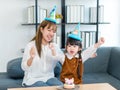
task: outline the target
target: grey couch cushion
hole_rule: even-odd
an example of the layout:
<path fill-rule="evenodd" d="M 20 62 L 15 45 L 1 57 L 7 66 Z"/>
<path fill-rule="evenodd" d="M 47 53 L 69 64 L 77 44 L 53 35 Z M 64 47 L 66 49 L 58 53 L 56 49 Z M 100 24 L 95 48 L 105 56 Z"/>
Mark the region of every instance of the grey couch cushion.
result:
<path fill-rule="evenodd" d="M 112 49 L 112 53 L 111 54 L 109 63 L 108 68 L 108 73 L 112 75 L 118 79 L 120 80 L 120 46 L 119 48 L 117 47 L 113 47 Z"/>
<path fill-rule="evenodd" d="M 54 67 L 54 71 L 55 77 L 57 77 L 59 80 L 60 78 L 60 74 L 62 66 L 60 62 L 59 61 L 56 65 L 55 69 Z"/>
<path fill-rule="evenodd" d="M 120 90 L 120 80 L 117 79 L 107 73 L 86 73 L 88 74 L 84 74 L 83 77 L 83 82 L 84 84 L 95 83 L 109 83 L 110 84 L 118 90 Z"/>
<path fill-rule="evenodd" d="M 2 73 L 4 72 L 0 73 L 0 90 L 7 90 L 9 88 L 17 88 L 22 87 L 22 79 L 14 79 L 9 77 L 7 73 L 7 72 Z"/>
<path fill-rule="evenodd" d="M 9 77 L 14 78 L 18 78 L 16 79 L 20 78 L 23 78 L 24 74 L 23 70 L 21 68 L 21 62 L 22 58 L 16 58 L 16 59 L 9 61 L 7 67 L 7 72 Z"/>
<path fill-rule="evenodd" d="M 88 73 L 99 72 L 107 72 L 107 69 L 110 55 L 111 51 L 111 47 L 100 47 L 99 49 L 98 47 L 97 53 L 97 57 L 87 60 L 84 64 L 84 73 Z"/>

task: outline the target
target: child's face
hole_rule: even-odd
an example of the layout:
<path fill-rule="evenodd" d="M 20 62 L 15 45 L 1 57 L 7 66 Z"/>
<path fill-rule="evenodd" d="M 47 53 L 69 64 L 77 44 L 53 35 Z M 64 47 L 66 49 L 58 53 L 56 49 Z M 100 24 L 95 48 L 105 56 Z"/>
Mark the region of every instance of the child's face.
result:
<path fill-rule="evenodd" d="M 54 37 L 54 33 L 56 33 L 56 29 L 55 31 L 54 26 L 51 26 L 49 29 L 48 26 L 47 26 L 43 29 L 41 29 L 42 35 L 42 42 L 46 43 L 50 43 L 48 42 L 52 41 L 53 37 Z"/>
<path fill-rule="evenodd" d="M 68 44 L 66 47 L 67 53 L 71 55 L 71 56 L 75 56 L 78 52 L 80 49 L 78 45 L 72 45 Z"/>

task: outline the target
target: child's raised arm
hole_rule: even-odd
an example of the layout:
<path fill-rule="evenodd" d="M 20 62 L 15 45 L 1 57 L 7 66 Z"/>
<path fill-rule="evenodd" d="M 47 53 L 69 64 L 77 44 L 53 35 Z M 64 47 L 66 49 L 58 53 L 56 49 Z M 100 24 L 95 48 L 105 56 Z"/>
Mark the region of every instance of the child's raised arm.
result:
<path fill-rule="evenodd" d="M 96 48 L 97 48 L 105 42 L 105 39 L 102 37 L 101 37 L 98 42 L 93 46 Z"/>
<path fill-rule="evenodd" d="M 105 41 L 103 37 L 101 37 L 97 43 L 96 43 L 92 46 L 88 48 L 82 52 L 82 59 L 84 63 L 88 58 L 92 57 L 96 57 L 97 54 L 96 53 L 97 48 L 99 48 L 101 44 L 102 45 Z"/>

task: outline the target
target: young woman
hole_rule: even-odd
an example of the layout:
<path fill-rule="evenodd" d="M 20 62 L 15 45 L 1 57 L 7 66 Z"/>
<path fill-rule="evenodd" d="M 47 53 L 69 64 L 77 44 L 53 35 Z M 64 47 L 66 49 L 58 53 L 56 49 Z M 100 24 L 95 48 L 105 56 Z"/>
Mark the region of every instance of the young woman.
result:
<path fill-rule="evenodd" d="M 21 66 L 25 73 L 24 77 L 23 82 L 22 84 L 27 87 L 42 86 L 60 85 L 62 85 L 62 82 L 58 80 L 58 79 L 54 77 L 54 67 L 55 67 L 58 60 L 63 53 L 62 52 L 58 46 L 54 43 L 51 44 L 52 39 L 53 41 L 54 34 L 56 31 L 57 27 L 55 23 L 51 21 L 45 20 L 40 24 L 40 25 L 37 31 L 37 33 L 35 37 L 28 43 L 25 49 Z M 55 53 L 53 50 L 53 49 L 56 51 Z M 54 45 L 54 48 L 53 47 Z"/>

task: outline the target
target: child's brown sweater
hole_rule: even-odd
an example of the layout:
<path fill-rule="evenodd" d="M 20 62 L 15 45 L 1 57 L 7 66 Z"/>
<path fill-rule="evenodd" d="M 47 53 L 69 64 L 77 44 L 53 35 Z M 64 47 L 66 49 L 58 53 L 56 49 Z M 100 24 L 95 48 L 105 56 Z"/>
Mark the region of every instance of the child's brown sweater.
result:
<path fill-rule="evenodd" d="M 73 58 L 70 60 L 68 59 L 66 55 L 65 56 L 65 60 L 63 64 L 62 69 L 60 76 L 61 81 L 64 83 L 65 83 L 65 78 L 70 78 L 68 79 L 74 78 L 74 83 L 77 84 L 81 84 L 82 82 L 83 69 L 83 65 L 81 60 L 80 63 L 80 80 L 78 77 L 77 70 L 78 64 L 78 60 L 79 62 L 78 58 Z"/>

